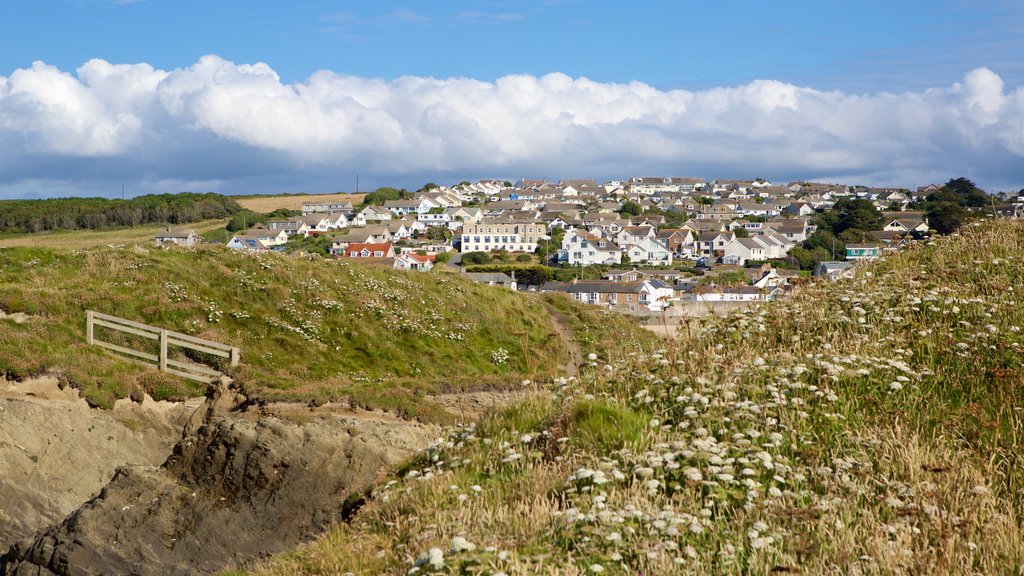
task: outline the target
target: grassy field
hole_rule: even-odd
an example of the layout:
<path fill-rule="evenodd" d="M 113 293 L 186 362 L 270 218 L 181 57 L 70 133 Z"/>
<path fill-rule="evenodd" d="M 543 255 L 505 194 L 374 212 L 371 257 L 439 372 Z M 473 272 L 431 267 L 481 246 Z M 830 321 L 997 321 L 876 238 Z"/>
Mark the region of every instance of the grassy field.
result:
<path fill-rule="evenodd" d="M 999 221 L 910 249 L 865 267 L 850 281 L 808 286 L 788 300 L 751 308 L 725 318 L 705 317 L 652 353 L 632 344 L 623 327 L 584 329 L 593 318 L 570 319 L 593 359 L 579 379 L 558 379 L 551 391 L 489 417 L 475 427 L 460 428 L 378 488 L 354 518 L 309 545 L 255 567 L 258 574 L 786 574 L 1021 574 L 1024 570 L 1024 306 L 1024 225 Z"/>
<path fill-rule="evenodd" d="M 544 300 L 474 283 L 448 272 L 406 273 L 383 267 L 321 259 L 312 260 L 277 254 L 254 255 L 211 246 L 192 250 L 107 246 L 82 251 L 15 248 L 0 250 L 0 311 L 27 313 L 33 317 L 23 325 L 0 319 L 0 372 L 16 378 L 51 372 L 82 391 L 94 404 L 104 406 L 141 388 L 158 398 L 178 398 L 202 392 L 197 387 L 83 344 L 85 311 L 90 309 L 240 347 L 243 363 L 236 370 L 221 366 L 253 400 L 346 401 L 358 406 L 386 408 L 402 415 L 444 421 L 448 415 L 422 398 L 427 393 L 516 387 L 521 380 L 549 379 L 563 372 L 570 357 L 564 336 L 558 333 Z"/>
<path fill-rule="evenodd" d="M 165 229 L 167 225 L 159 224 L 125 228 L 112 228 L 97 230 L 78 230 L 34 233 L 30 234 L 8 234 L 0 235 L 0 248 L 28 247 L 78 250 L 110 245 L 153 245 L 158 232 Z M 209 220 L 180 226 L 172 226 L 172 228 L 194 228 L 201 234 L 224 227 L 228 220 Z"/>
<path fill-rule="evenodd" d="M 340 193 L 338 194 L 316 195 L 305 195 L 301 194 L 274 196 L 250 196 L 234 197 L 242 207 L 260 213 L 266 213 L 281 209 L 301 210 L 303 202 L 341 202 L 348 201 L 357 207 L 363 200 L 366 194 L 358 194 Z"/>

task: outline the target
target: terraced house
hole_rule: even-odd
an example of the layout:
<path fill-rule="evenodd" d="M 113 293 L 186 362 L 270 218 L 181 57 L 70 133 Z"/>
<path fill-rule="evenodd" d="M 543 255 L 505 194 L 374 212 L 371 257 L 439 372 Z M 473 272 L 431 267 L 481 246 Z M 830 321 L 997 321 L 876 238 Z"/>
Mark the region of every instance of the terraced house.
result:
<path fill-rule="evenodd" d="M 463 253 L 469 252 L 503 250 L 510 252 L 532 252 L 536 250 L 538 241 L 546 237 L 547 233 L 547 225 L 541 222 L 524 220 L 513 220 L 486 218 L 476 223 L 466 223 L 463 228 L 461 249 Z"/>

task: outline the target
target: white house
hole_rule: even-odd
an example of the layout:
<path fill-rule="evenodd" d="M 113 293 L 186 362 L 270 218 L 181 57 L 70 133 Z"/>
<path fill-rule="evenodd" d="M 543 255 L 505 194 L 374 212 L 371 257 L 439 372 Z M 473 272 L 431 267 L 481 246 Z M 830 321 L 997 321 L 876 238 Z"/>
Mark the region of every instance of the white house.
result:
<path fill-rule="evenodd" d="M 353 221 L 353 225 L 362 227 L 374 223 L 378 223 L 384 221 L 388 221 L 392 219 L 392 213 L 384 208 L 374 205 L 366 206 L 366 207 L 356 215 Z"/>
<path fill-rule="evenodd" d="M 565 233 L 562 242 L 562 247 L 558 254 L 558 260 L 572 265 L 611 264 L 621 264 L 622 252 L 620 247 L 610 240 L 579 230 L 572 230 Z"/>
<path fill-rule="evenodd" d="M 673 258 L 672 251 L 665 245 L 656 239 L 649 237 L 639 238 L 635 244 L 631 244 L 625 247 L 623 251 L 629 257 L 629 261 L 635 263 L 646 263 L 654 265 L 671 265 Z"/>

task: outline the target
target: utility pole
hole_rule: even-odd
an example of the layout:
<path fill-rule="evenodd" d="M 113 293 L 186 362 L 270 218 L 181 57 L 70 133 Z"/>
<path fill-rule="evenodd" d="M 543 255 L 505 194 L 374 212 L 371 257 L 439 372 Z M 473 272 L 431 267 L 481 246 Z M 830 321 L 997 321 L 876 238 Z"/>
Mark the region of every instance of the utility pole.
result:
<path fill-rule="evenodd" d="M 356 182 L 355 191 L 357 195 L 359 192 L 359 176 L 360 175 L 356 174 Z"/>
<path fill-rule="evenodd" d="M 125 185 L 122 185 L 122 195 L 121 199 L 124 200 L 125 198 Z"/>

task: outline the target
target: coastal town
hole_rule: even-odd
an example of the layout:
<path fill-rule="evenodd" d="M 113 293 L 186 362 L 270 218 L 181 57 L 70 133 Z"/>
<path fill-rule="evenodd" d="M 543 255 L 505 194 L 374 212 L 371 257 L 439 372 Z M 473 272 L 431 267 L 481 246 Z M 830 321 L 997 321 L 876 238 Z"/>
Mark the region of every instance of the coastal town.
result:
<path fill-rule="evenodd" d="M 471 280 L 522 291 L 562 291 L 579 301 L 641 316 L 685 309 L 688 303 L 702 310 L 773 299 L 793 287 L 816 278 L 832 280 L 851 274 L 853 265 L 928 238 L 933 231 L 922 205 L 946 188 L 935 184 L 914 189 L 854 186 L 800 181 L 779 185 L 763 180 L 710 180 L 688 177 L 640 177 L 602 183 L 592 179 L 463 182 L 452 187 L 428 184 L 416 193 L 383 188 L 358 207 L 349 201 L 303 203 L 301 214 L 275 218 L 229 234 L 226 247 L 245 251 L 302 251 L 342 259 L 355 259 L 425 273 L 442 264 L 454 265 Z M 992 197 L 991 214 L 1017 218 L 1024 212 L 1019 197 Z M 194 230 L 169 230 L 156 236 L 156 243 L 190 245 L 204 241 Z M 835 223 L 848 216 L 844 227 Z"/>

